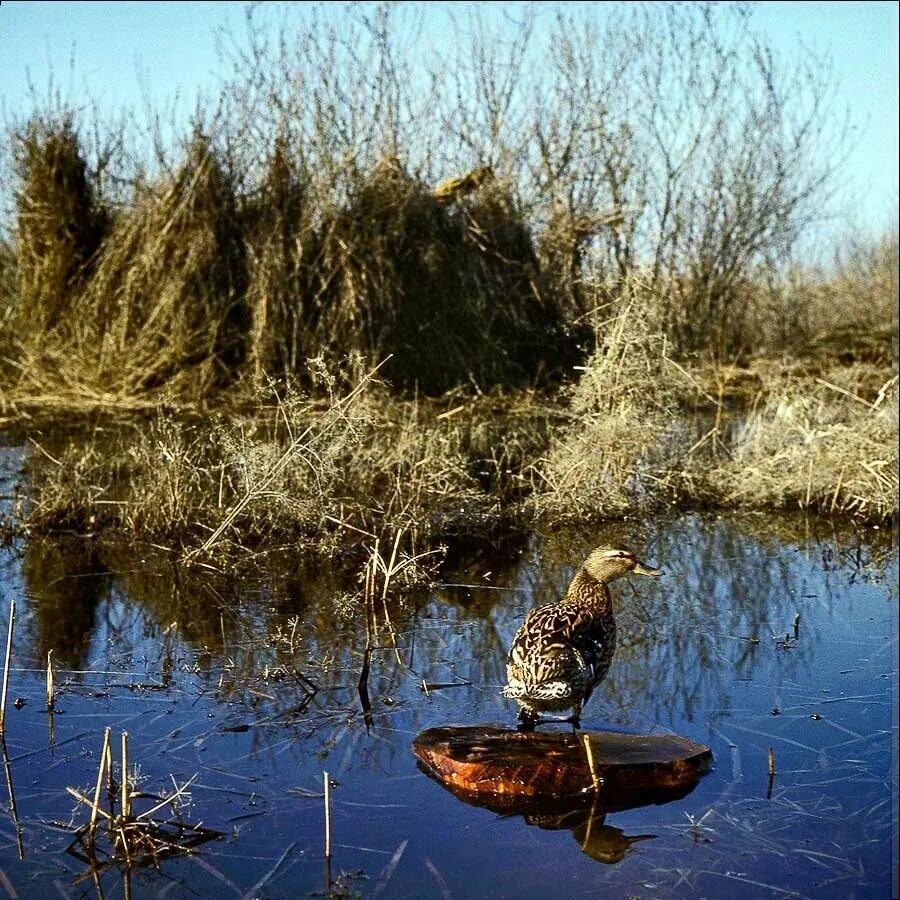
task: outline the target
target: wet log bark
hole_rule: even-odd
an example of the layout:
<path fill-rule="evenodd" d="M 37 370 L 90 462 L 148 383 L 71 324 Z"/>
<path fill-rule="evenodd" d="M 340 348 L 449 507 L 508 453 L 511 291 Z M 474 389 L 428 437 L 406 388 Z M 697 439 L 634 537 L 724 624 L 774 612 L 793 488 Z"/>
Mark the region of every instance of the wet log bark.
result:
<path fill-rule="evenodd" d="M 459 796 L 474 801 L 487 801 L 485 805 L 513 810 L 525 803 L 556 798 L 573 797 L 593 790 L 608 810 L 665 802 L 690 791 L 713 762 L 709 748 L 677 735 L 636 735 L 608 732 L 522 732 L 491 726 L 446 726 L 425 730 L 413 742 L 414 752 L 425 771 Z"/>

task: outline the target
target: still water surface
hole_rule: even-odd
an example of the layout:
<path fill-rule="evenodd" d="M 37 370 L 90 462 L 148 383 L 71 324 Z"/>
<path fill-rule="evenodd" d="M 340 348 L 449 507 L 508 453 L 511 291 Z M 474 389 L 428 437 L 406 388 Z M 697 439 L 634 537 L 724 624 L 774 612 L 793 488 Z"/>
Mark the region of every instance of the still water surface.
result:
<path fill-rule="evenodd" d="M 597 532 L 526 538 L 502 547 L 451 556 L 440 587 L 392 606 L 398 648 L 375 652 L 369 682 L 372 715 L 367 723 L 357 688 L 365 639 L 357 579 L 283 555 L 240 580 L 178 567 L 159 551 L 126 552 L 74 538 L 34 540 L 13 547 L 2 558 L 3 595 L 18 602 L 5 743 L 18 814 L 0 816 L 0 883 L 11 897 L 288 897 L 325 895 L 323 770 L 332 776 L 332 895 L 429 898 L 690 897 L 891 897 L 892 817 L 896 817 L 897 549 L 890 533 L 841 530 L 818 520 L 686 516 L 662 522 L 602 527 Z M 716 764 L 689 795 L 674 802 L 612 813 L 592 824 L 592 843 L 582 825 L 504 815 L 463 803 L 417 768 L 410 743 L 421 730 L 441 724 L 514 723 L 514 708 L 500 696 L 505 650 L 528 608 L 562 594 L 578 562 L 598 543 L 623 542 L 666 571 L 663 579 L 633 579 L 614 584 L 620 643 L 610 675 L 591 700 L 581 723 L 589 729 L 676 733 L 711 746 Z M 66 787 L 92 793 L 104 727 L 130 735 L 130 757 L 145 791 L 166 791 L 196 775 L 183 817 L 226 833 L 191 856 L 132 873 L 129 885 L 114 867 L 93 881 L 82 862 L 65 852 L 72 836 L 59 826 L 86 821 Z M 52 648 L 56 669 L 56 714 L 45 712 L 45 661 Z M 770 783 L 766 760 L 772 747 L 778 772 Z"/>

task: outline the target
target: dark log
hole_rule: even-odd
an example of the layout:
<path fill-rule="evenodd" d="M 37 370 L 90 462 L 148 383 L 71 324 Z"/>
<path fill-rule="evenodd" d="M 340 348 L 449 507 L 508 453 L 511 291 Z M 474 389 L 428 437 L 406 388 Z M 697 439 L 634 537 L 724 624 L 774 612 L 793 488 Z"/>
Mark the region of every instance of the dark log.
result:
<path fill-rule="evenodd" d="M 412 743 L 420 768 L 464 802 L 506 815 L 521 815 L 527 824 L 545 829 L 568 829 L 584 853 L 604 864 L 618 863 L 635 843 L 655 837 L 651 834 L 627 835 L 622 830 L 605 823 L 606 814 L 639 806 L 669 802 L 687 795 L 713 763 L 709 748 L 676 735 L 635 735 L 606 732 L 520 732 L 493 726 L 446 726 L 425 730 Z"/>
<path fill-rule="evenodd" d="M 490 799 L 492 808 L 504 807 L 511 811 L 534 801 L 573 797 L 592 791 L 609 811 L 673 799 L 689 792 L 712 763 L 712 752 L 705 746 L 676 735 L 637 735 L 609 732 L 523 732 L 492 726 L 445 726 L 426 730 L 412 742 L 415 754 L 426 771 L 459 796 Z"/>

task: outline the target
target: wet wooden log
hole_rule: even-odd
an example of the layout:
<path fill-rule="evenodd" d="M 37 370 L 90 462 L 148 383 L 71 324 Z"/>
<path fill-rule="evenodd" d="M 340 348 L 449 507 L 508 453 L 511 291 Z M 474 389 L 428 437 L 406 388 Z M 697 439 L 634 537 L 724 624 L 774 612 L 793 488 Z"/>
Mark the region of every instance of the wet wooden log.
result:
<path fill-rule="evenodd" d="M 610 732 L 524 732 L 484 725 L 434 727 L 423 732 L 413 741 L 413 749 L 424 770 L 463 799 L 511 811 L 536 801 L 578 796 L 592 791 L 608 810 L 665 802 L 690 792 L 713 761 L 710 748 L 676 735 L 635 735 Z"/>

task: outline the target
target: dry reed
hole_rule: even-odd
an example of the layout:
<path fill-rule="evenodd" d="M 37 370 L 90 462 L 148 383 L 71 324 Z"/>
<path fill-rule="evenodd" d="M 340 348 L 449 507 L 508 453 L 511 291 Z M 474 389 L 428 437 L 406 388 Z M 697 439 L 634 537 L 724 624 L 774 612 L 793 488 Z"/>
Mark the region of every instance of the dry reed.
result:
<path fill-rule="evenodd" d="M 132 790 L 129 782 L 127 733 L 122 733 L 120 783 L 117 796 L 112 773 L 113 764 L 111 738 L 111 730 L 108 726 L 104 731 L 96 782 L 92 799 L 77 789 L 68 786 L 67 793 L 90 810 L 89 820 L 76 829 L 68 851 L 89 865 L 95 874 L 114 864 L 129 872 L 134 866 L 159 865 L 160 860 L 173 855 L 190 852 L 199 844 L 222 837 L 221 833 L 198 825 L 190 825 L 182 821 L 178 813 L 178 803 L 185 797 L 194 777 L 181 786 L 175 784 L 175 790 L 170 796 L 162 797 Z M 138 799 L 150 801 L 150 807 L 137 815 L 133 814 L 133 802 Z M 100 807 L 104 782 L 107 789 L 109 811 Z M 160 819 L 157 814 L 167 807 L 171 808 L 174 818 L 167 820 Z M 107 827 L 98 828 L 100 822 Z"/>
<path fill-rule="evenodd" d="M 16 605 L 15 600 L 11 600 L 9 610 L 8 631 L 2 680 L 2 688 L 0 688 L 0 738 L 5 734 L 7 700 L 14 628 L 15 622 Z"/>

